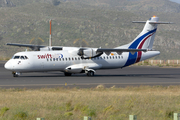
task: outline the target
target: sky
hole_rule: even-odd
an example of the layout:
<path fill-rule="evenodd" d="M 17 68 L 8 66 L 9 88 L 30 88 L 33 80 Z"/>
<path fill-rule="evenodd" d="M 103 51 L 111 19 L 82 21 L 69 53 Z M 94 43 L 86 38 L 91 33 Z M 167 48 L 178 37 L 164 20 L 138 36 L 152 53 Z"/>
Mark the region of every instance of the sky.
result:
<path fill-rule="evenodd" d="M 175 2 L 180 4 L 180 0 L 169 0 Z"/>

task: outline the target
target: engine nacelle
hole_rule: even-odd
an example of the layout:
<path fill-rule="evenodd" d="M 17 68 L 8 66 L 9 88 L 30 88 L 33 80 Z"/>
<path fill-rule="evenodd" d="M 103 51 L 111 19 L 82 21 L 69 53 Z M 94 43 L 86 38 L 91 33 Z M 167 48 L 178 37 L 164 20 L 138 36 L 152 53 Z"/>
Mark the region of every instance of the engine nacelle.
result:
<path fill-rule="evenodd" d="M 96 52 L 97 48 L 96 49 L 90 48 L 80 48 L 78 54 L 80 56 L 85 59 L 87 59 L 97 57 L 103 54 L 103 52 Z"/>

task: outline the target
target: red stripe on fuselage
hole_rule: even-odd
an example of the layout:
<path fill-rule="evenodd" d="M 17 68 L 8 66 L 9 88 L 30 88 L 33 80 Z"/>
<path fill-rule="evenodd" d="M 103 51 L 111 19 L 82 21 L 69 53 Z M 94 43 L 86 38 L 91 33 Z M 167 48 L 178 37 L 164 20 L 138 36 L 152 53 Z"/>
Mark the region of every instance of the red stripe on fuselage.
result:
<path fill-rule="evenodd" d="M 140 44 L 138 48 L 138 49 L 142 49 L 142 47 L 145 42 L 148 38 L 154 34 L 154 33 L 150 35 L 145 38 Z M 140 61 L 142 55 L 142 51 L 139 51 L 138 54 L 136 61 L 136 63 Z"/>

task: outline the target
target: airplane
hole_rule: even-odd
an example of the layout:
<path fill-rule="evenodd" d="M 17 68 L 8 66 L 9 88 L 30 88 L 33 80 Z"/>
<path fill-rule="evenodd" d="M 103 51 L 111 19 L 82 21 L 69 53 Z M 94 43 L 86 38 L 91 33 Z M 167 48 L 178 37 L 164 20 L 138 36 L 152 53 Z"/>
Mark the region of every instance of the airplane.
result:
<path fill-rule="evenodd" d="M 6 62 L 4 66 L 7 70 L 12 71 L 13 77 L 18 77 L 21 73 L 32 72 L 36 72 L 57 71 L 64 72 L 64 76 L 71 76 L 72 74 L 85 73 L 89 76 L 94 76 L 96 70 L 103 69 L 108 69 L 123 68 L 139 62 L 150 58 L 160 54 L 160 52 L 152 49 L 155 36 L 157 29 L 158 24 L 171 24 L 171 22 L 160 22 L 158 17 L 154 16 L 149 19 L 150 20 L 144 21 L 135 21 L 132 23 L 146 23 L 141 33 L 131 42 L 125 45 L 119 46 L 115 48 L 109 49 L 101 48 L 79 47 L 75 47 L 53 46 L 44 46 L 28 44 L 7 43 L 7 45 L 17 46 L 22 47 L 29 47 L 33 49 L 39 51 L 31 51 L 19 52 L 15 54 L 11 59 Z"/>

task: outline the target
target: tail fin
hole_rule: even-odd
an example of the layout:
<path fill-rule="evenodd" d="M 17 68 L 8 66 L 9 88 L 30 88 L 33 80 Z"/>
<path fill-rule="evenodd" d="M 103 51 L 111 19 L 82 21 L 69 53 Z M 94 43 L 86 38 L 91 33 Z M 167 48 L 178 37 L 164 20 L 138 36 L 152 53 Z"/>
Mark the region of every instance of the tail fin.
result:
<path fill-rule="evenodd" d="M 157 28 L 157 25 L 160 24 L 170 24 L 170 22 L 158 22 L 159 20 L 159 18 L 154 16 L 155 17 L 152 17 L 148 20 L 146 22 L 144 21 L 135 21 L 132 23 L 146 23 L 141 33 L 130 43 L 126 45 L 124 45 L 130 49 L 147 49 L 151 50 L 153 45 L 154 40 Z"/>
<path fill-rule="evenodd" d="M 155 36 L 155 35 L 157 28 L 157 24 L 152 24 L 155 23 L 157 23 L 159 19 L 158 17 L 153 17 L 148 20 L 147 21 L 145 25 L 143 30 L 142 31 L 134 40 L 134 41 L 131 42 L 129 48 L 138 49 L 152 49 L 153 44 Z M 152 21 L 153 23 L 151 23 Z"/>
<path fill-rule="evenodd" d="M 153 42 L 154 42 L 155 34 L 157 29 L 157 25 L 160 24 L 171 24 L 171 22 L 158 22 L 159 18 L 154 16 L 155 17 L 152 17 L 148 20 L 146 22 L 142 21 L 137 21 L 133 23 L 146 23 L 143 30 L 142 31 L 132 42 L 123 46 L 118 47 L 118 48 L 135 49 L 143 49 L 152 50 Z M 138 62 L 142 60 L 142 52 L 140 51 L 133 54 L 129 53 L 128 59 L 124 66 L 124 67 Z M 156 53 L 153 55 L 155 56 L 158 54 Z M 153 56 L 152 54 L 151 57 Z M 159 55 L 159 52 L 158 53 Z"/>

